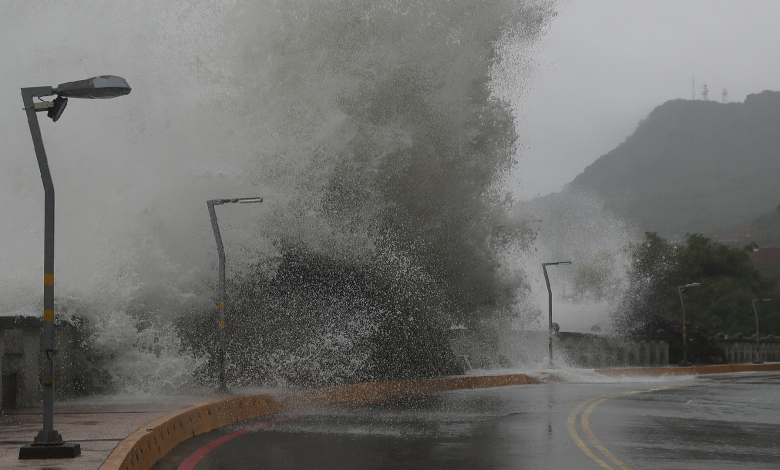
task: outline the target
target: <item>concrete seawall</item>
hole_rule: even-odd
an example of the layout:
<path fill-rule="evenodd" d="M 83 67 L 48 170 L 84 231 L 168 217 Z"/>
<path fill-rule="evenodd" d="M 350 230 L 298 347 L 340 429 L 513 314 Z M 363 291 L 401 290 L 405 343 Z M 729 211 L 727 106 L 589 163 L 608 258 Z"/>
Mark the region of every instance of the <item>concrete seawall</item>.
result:
<path fill-rule="evenodd" d="M 751 338 L 719 337 L 715 340 L 718 345 L 724 352 L 727 358 L 728 364 L 750 363 L 754 361 L 769 362 L 780 361 L 780 338 L 765 337 L 757 341 Z"/>
<path fill-rule="evenodd" d="M 0 409 L 4 410 L 37 405 L 41 399 L 40 383 L 42 374 L 42 351 L 41 344 L 42 318 L 38 316 L 0 316 Z M 55 392 L 58 399 L 72 395 L 77 372 L 74 368 L 74 357 L 76 353 L 76 329 L 71 325 L 58 323 L 55 338 L 55 370 L 54 380 L 56 384 Z"/>
<path fill-rule="evenodd" d="M 553 335 L 554 362 L 558 364 L 566 364 L 571 367 L 590 368 L 664 366 L 669 364 L 669 342 L 666 336 L 621 338 L 607 335 L 589 333 L 559 332 Z M 498 337 L 497 342 L 492 344 L 472 335 L 464 329 L 450 331 L 450 342 L 452 349 L 465 368 L 487 369 L 497 367 L 509 367 L 516 364 L 537 364 L 545 362 L 548 357 L 549 332 L 545 331 L 523 331 L 513 330 L 508 327 Z"/>

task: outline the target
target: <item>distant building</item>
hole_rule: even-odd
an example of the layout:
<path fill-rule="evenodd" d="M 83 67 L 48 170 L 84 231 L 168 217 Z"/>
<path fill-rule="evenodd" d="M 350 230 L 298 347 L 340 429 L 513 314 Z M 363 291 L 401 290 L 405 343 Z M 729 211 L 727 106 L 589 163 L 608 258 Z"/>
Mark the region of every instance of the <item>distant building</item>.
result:
<path fill-rule="evenodd" d="M 765 248 L 747 253 L 752 261 L 757 262 L 767 262 L 780 263 L 780 248 Z"/>
<path fill-rule="evenodd" d="M 748 227 L 744 227 L 736 230 L 721 230 L 717 229 L 713 231 L 712 241 L 723 244 L 735 243 L 751 241 L 756 237 L 752 229 Z"/>

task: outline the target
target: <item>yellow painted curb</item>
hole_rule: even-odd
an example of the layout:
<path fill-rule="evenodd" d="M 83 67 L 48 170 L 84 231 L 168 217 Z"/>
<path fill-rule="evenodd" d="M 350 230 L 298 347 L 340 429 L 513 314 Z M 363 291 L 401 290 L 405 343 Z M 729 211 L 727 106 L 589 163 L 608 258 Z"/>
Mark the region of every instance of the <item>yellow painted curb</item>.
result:
<path fill-rule="evenodd" d="M 99 470 L 147 470 L 178 444 L 192 437 L 232 423 L 272 413 L 339 403 L 361 402 L 390 397 L 452 390 L 541 383 L 548 380 L 557 380 L 554 376 L 539 374 L 544 378 L 540 379 L 523 374 L 509 374 L 493 376 L 471 376 L 380 382 L 360 383 L 293 391 L 276 398 L 269 395 L 250 395 L 225 398 L 173 412 L 149 424 L 129 436 L 118 445 L 101 466 Z"/>
<path fill-rule="evenodd" d="M 695 375 L 743 372 L 771 371 L 780 370 L 780 363 L 771 363 L 767 364 L 743 364 L 678 367 L 672 366 L 668 367 L 636 368 L 598 369 L 594 371 L 603 375 L 616 377 L 625 376 L 654 376 L 677 375 Z"/>
<path fill-rule="evenodd" d="M 173 412 L 143 427 L 119 443 L 100 468 L 100 470 L 119 469 L 148 470 L 161 458 L 177 445 L 189 438 L 250 417 L 278 412 L 283 409 L 272 397 L 264 395 L 249 395 L 222 399 Z"/>

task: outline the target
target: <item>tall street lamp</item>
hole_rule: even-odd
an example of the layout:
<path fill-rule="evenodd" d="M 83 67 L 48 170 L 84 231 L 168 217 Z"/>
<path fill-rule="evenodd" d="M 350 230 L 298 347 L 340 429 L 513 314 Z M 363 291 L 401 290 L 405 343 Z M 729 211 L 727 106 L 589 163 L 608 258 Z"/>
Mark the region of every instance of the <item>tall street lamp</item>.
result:
<path fill-rule="evenodd" d="M 755 303 L 759 301 L 768 302 L 772 299 L 752 299 L 752 304 L 756 319 L 756 358 L 753 363 L 760 364 L 764 362 L 761 359 L 760 355 L 759 332 L 759 320 Z"/>
<path fill-rule="evenodd" d="M 226 345 L 225 330 L 226 324 L 225 317 L 226 299 L 225 276 L 225 258 L 224 247 L 221 236 L 216 215 L 215 206 L 230 203 L 259 203 L 263 202 L 263 197 L 255 197 L 251 198 L 217 199 L 207 201 L 207 204 L 218 251 L 219 263 L 219 278 L 217 298 L 219 309 L 219 341 L 220 345 L 219 354 L 219 391 L 227 391 L 225 372 L 225 361 Z"/>
<path fill-rule="evenodd" d="M 80 444 L 63 442 L 61 435 L 53 429 L 54 323 L 54 237 L 55 193 L 36 113 L 46 111 L 48 116 L 55 122 L 61 117 L 69 98 L 112 98 L 129 94 L 131 89 L 125 79 L 115 76 L 106 75 L 74 82 L 63 83 L 54 88 L 50 86 L 22 88 L 21 92 L 45 193 L 44 262 L 43 333 L 42 341 L 43 359 L 43 428 L 35 438 L 33 443 L 20 448 L 19 459 L 73 458 L 80 455 Z M 42 101 L 34 102 L 34 98 L 57 95 L 53 101 Z"/>
<path fill-rule="evenodd" d="M 542 263 L 544 275 L 549 297 L 549 364 L 551 368 L 553 365 L 553 344 L 552 346 L 553 338 L 553 310 L 552 312 L 553 298 L 549 280 L 547 272 L 547 266 L 556 265 L 572 265 L 571 261 L 565 261 L 559 262 Z"/>
<path fill-rule="evenodd" d="M 682 293 L 688 288 L 696 287 L 700 287 L 702 285 L 699 283 L 691 283 L 681 286 L 677 286 L 678 293 L 680 297 L 682 307 L 683 317 L 683 346 L 684 356 L 683 361 L 680 362 L 679 366 L 688 366 L 692 365 L 687 361 L 687 339 L 686 320 L 684 304 Z"/>

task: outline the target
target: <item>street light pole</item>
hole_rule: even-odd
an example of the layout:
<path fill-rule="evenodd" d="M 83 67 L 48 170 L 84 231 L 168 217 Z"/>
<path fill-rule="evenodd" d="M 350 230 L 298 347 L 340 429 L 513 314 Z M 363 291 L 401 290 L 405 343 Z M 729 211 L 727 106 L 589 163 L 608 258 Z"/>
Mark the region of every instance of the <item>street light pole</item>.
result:
<path fill-rule="evenodd" d="M 58 444 L 63 443 L 62 437 L 53 428 L 53 374 L 54 335 L 54 248 L 55 192 L 42 139 L 39 122 L 36 114 L 37 110 L 33 102 L 33 97 L 51 95 L 53 87 L 22 88 L 22 96 L 45 194 L 44 214 L 44 267 L 43 326 L 42 346 L 43 354 L 43 427 L 34 440 L 35 444 Z M 80 453 L 80 445 L 75 443 L 75 454 Z"/>
<path fill-rule="evenodd" d="M 771 299 L 752 299 L 752 305 L 754 312 L 756 320 L 756 358 L 753 362 L 757 364 L 762 364 L 760 355 L 759 332 L 759 320 L 755 303 L 758 301 L 767 302 L 771 301 Z"/>
<path fill-rule="evenodd" d="M 219 310 L 219 361 L 218 365 L 219 369 L 219 390 L 223 392 L 227 391 L 225 372 L 226 336 L 225 332 L 226 324 L 225 316 L 226 300 L 225 273 L 225 253 L 215 209 L 215 205 L 220 205 L 228 203 L 259 203 L 263 202 L 263 197 L 255 197 L 252 198 L 216 199 L 207 201 L 208 208 L 212 227 L 217 247 L 219 260 L 219 276 L 217 298 Z"/>
<path fill-rule="evenodd" d="M 687 288 L 696 287 L 700 287 L 701 283 L 692 283 L 677 287 L 678 293 L 680 297 L 682 307 L 683 317 L 683 345 L 684 357 L 683 361 L 678 365 L 682 366 L 688 366 L 692 365 L 687 361 L 687 339 L 686 318 L 683 298 L 682 293 Z"/>
<path fill-rule="evenodd" d="M 572 265 L 571 261 L 565 261 L 559 262 L 542 263 L 545 280 L 549 298 L 549 336 L 548 340 L 549 352 L 549 364 L 551 368 L 553 365 L 553 312 L 552 310 L 553 300 L 549 279 L 547 272 L 547 266 L 554 265 Z"/>
<path fill-rule="evenodd" d="M 53 427 L 54 377 L 54 249 L 55 209 L 55 192 L 36 112 L 45 112 L 54 122 L 58 120 L 67 105 L 68 97 L 81 98 L 109 98 L 129 94 L 131 89 L 123 78 L 114 76 L 102 76 L 80 81 L 61 84 L 56 88 L 47 86 L 22 88 L 21 93 L 45 194 L 44 215 L 44 279 L 42 347 L 43 355 L 43 428 L 34 439 L 34 443 L 25 445 L 20 448 L 19 459 L 73 458 L 80 455 L 80 444 L 64 442 L 61 436 Z M 34 103 L 34 97 L 50 96 L 57 95 L 53 102 L 41 101 Z"/>

